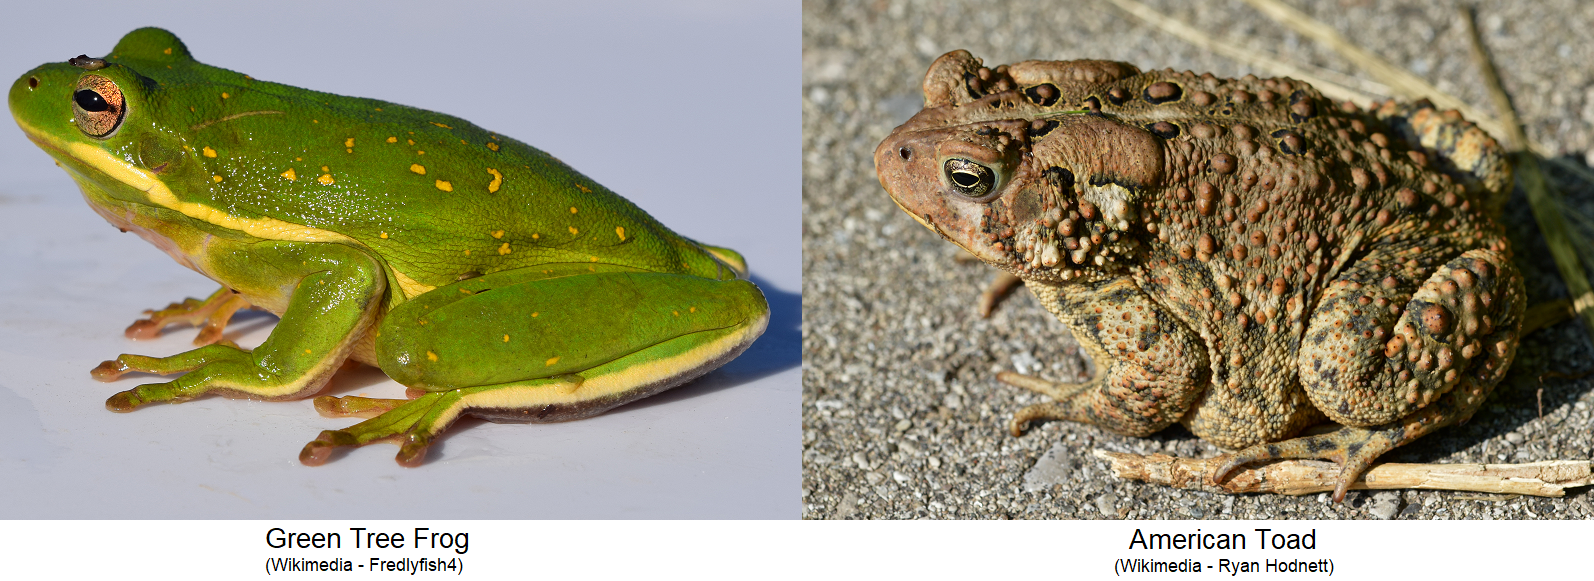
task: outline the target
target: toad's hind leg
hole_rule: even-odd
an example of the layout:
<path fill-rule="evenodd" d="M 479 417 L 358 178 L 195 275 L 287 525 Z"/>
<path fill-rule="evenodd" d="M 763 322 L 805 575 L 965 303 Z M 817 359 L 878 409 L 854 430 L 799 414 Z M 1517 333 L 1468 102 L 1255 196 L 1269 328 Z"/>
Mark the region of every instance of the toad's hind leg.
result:
<path fill-rule="evenodd" d="M 1413 294 L 1389 332 L 1380 319 L 1377 301 L 1368 300 L 1357 285 L 1336 284 L 1325 296 L 1314 318 L 1299 360 L 1301 381 L 1314 405 L 1345 427 L 1335 432 L 1252 446 L 1230 455 L 1214 472 L 1215 483 L 1243 465 L 1286 457 L 1333 460 L 1342 466 L 1334 497 L 1337 502 L 1380 455 L 1438 429 L 1468 420 L 1504 375 L 1515 355 L 1525 303 L 1522 277 L 1508 258 L 1492 250 L 1474 249 L 1443 265 Z"/>
<path fill-rule="evenodd" d="M 1013 416 L 1008 429 L 1017 437 L 1032 421 L 1062 419 L 1096 425 L 1123 435 L 1147 436 L 1182 418 L 1207 382 L 1208 368 L 1205 347 L 1198 336 L 1152 301 L 1127 278 L 1096 285 L 1070 286 L 1065 297 L 1056 286 L 1033 282 L 1027 286 L 1047 309 L 1071 328 L 1077 341 L 1083 346 L 1102 371 L 1099 377 L 1084 383 L 1054 383 L 1014 373 L 1001 373 L 998 380 L 1047 395 L 1057 400 L 1025 407 Z"/>

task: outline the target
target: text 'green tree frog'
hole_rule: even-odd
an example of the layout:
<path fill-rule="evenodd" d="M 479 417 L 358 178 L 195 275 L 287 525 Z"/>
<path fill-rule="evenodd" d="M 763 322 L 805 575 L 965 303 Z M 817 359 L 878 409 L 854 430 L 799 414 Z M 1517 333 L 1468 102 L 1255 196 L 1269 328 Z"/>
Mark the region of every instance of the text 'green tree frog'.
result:
<path fill-rule="evenodd" d="M 175 304 L 128 328 L 129 337 L 152 336 L 170 322 L 201 325 L 199 348 L 171 357 L 120 356 L 95 368 L 93 376 L 108 382 L 130 371 L 183 375 L 170 382 L 141 385 L 110 397 L 106 407 L 122 413 L 152 402 L 179 402 L 210 393 L 275 401 L 316 395 L 347 358 L 378 367 L 407 388 L 410 400 L 322 396 L 314 404 L 323 415 L 370 418 L 347 429 L 325 431 L 299 454 L 303 464 L 323 464 L 333 448 L 392 438 L 401 445 L 398 462 L 416 466 L 436 436 L 463 414 L 512 423 L 580 419 L 681 384 L 732 360 L 764 332 L 769 308 L 738 253 L 679 237 L 635 206 L 544 152 L 454 117 L 376 100 L 338 96 L 263 81 L 196 62 L 179 39 L 160 28 L 129 32 L 104 59 L 82 57 L 33 69 L 13 83 L 8 106 L 23 131 L 75 179 L 91 207 L 114 226 L 137 234 L 223 287 L 207 299 Z M 249 305 L 278 314 L 281 320 L 263 343 L 250 351 L 220 339 L 231 314 Z"/>

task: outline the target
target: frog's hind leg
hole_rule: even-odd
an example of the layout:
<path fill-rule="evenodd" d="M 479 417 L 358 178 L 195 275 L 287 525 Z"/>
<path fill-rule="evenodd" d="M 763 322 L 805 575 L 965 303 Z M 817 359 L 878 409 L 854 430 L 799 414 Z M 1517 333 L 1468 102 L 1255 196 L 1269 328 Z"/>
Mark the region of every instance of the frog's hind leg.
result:
<path fill-rule="evenodd" d="M 397 439 L 401 446 L 397 461 L 406 466 L 419 465 L 428 446 L 459 417 L 470 415 L 497 422 L 552 422 L 581 419 L 685 383 L 732 360 L 761 335 L 768 322 L 768 307 L 758 287 L 743 279 L 717 280 L 668 274 L 624 272 L 542 278 L 537 271 L 505 271 L 463 281 L 422 295 L 388 312 L 375 347 L 382 368 L 392 378 L 424 394 L 410 401 L 318 397 L 317 410 L 338 415 L 377 416 L 347 429 L 327 431 L 305 447 L 300 457 L 307 466 L 325 463 L 334 447 L 363 445 L 376 440 Z"/>
<path fill-rule="evenodd" d="M 343 398 L 322 397 L 315 400 L 318 411 L 366 417 L 377 412 L 376 417 L 343 430 L 328 430 L 304 447 L 300 455 L 301 463 L 313 466 L 325 463 L 334 447 L 361 446 L 379 440 L 393 440 L 401 445 L 396 461 L 407 467 L 419 466 L 433 440 L 459 418 L 467 415 L 501 423 L 544 423 L 582 419 L 683 384 L 734 359 L 760 335 L 767 323 L 767 314 L 748 325 L 703 332 L 672 339 L 584 372 L 514 383 L 474 387 L 425 394 L 410 401 L 347 397 Z"/>
<path fill-rule="evenodd" d="M 1076 339 L 1103 371 L 1099 377 L 1085 383 L 1055 383 L 1010 372 L 999 374 L 998 380 L 1047 395 L 1057 401 L 1031 405 L 1017 412 L 1009 422 L 1009 432 L 1018 437 L 1032 421 L 1062 419 L 1096 425 L 1120 434 L 1144 437 L 1184 417 L 1210 374 L 1204 343 L 1201 338 L 1155 304 L 1129 280 L 1112 281 L 1095 288 L 1070 287 L 1065 297 L 1058 287 L 1040 282 L 1027 285 L 1039 301 L 1073 330 Z"/>
<path fill-rule="evenodd" d="M 1364 287 L 1336 283 L 1325 297 L 1307 333 L 1299 362 L 1301 382 L 1315 406 L 1345 427 L 1330 433 L 1255 445 L 1232 454 L 1214 471 L 1213 480 L 1218 483 L 1243 465 L 1274 459 L 1310 458 L 1336 461 L 1342 467 L 1334 496 L 1337 502 L 1380 455 L 1440 428 L 1468 420 L 1504 375 L 1515 354 L 1525 304 L 1522 278 L 1509 259 L 1492 250 L 1476 249 L 1446 263 L 1413 294 L 1389 332 L 1379 301 L 1365 300 Z"/>

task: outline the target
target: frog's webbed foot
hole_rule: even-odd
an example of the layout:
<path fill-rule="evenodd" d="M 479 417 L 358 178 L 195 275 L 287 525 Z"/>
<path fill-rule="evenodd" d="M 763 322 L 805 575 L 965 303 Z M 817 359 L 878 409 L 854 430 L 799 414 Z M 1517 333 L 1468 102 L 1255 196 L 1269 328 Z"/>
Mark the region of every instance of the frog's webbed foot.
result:
<path fill-rule="evenodd" d="M 1005 299 L 1014 289 L 1023 284 L 1022 279 L 1010 273 L 1003 271 L 998 273 L 981 293 L 978 307 L 981 318 L 988 318 L 999 303 Z"/>
<path fill-rule="evenodd" d="M 239 294 L 224 286 L 204 300 L 188 298 L 179 303 L 173 303 L 160 310 L 145 310 L 148 318 L 135 321 L 123 333 L 130 339 L 140 340 L 157 338 L 164 327 L 174 324 L 186 324 L 199 327 L 200 331 L 193 343 L 199 347 L 221 341 L 223 333 L 232 316 L 239 310 L 250 307 L 249 303 Z"/>
<path fill-rule="evenodd" d="M 407 467 L 418 467 L 424 460 L 425 453 L 437 435 L 446 429 L 460 414 L 461 390 L 429 393 L 414 400 L 371 399 L 353 396 L 342 398 L 320 397 L 315 402 L 317 411 L 328 417 L 349 416 L 371 417 L 365 421 L 342 430 L 326 430 L 303 448 L 299 457 L 302 464 L 313 466 L 324 464 L 336 447 L 361 446 L 377 441 L 392 440 L 401 446 L 395 461 Z"/>
<path fill-rule="evenodd" d="M 415 467 L 421 464 L 430 444 L 456 420 L 467 413 L 482 414 L 482 395 L 489 399 L 547 392 L 572 393 L 585 382 L 581 376 L 572 374 L 501 385 L 471 387 L 439 392 L 422 392 L 413 400 L 379 399 L 354 396 L 338 397 L 323 396 L 314 400 L 317 411 L 327 417 L 353 416 L 371 418 L 345 429 L 323 431 L 318 438 L 305 446 L 300 455 L 300 462 L 311 467 L 323 464 L 330 458 L 333 448 L 365 445 L 377 441 L 393 441 L 401 445 L 395 461 L 407 467 Z M 484 418 L 494 422 L 494 417 L 489 413 Z M 415 396 L 416 390 L 412 389 L 408 393 Z M 529 421 L 523 418 L 508 421 Z"/>

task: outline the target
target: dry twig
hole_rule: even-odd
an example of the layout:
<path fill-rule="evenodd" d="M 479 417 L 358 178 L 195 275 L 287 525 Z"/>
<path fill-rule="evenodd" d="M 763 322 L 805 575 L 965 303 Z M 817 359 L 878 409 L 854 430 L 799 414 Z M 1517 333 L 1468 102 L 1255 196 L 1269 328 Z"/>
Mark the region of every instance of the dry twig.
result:
<path fill-rule="evenodd" d="M 1568 228 L 1559 207 L 1559 194 L 1555 192 L 1538 165 L 1539 157 L 1530 152 L 1522 151 L 1514 155 L 1518 180 L 1524 188 L 1531 209 L 1571 296 L 1573 310 L 1583 319 L 1587 332 L 1594 332 L 1594 291 L 1579 259 L 1576 247 L 1581 242 L 1576 232 Z M 1485 83 L 1496 106 L 1502 113 L 1505 129 L 1504 137 L 1513 149 L 1524 150 L 1530 142 L 1501 83 L 1492 61 L 1485 52 L 1471 12 L 1463 9 L 1462 14 L 1471 42 L 1474 60 L 1483 73 Z"/>
<path fill-rule="evenodd" d="M 1268 16 L 1301 34 L 1325 44 L 1391 88 L 1397 96 L 1409 99 L 1427 98 L 1441 109 L 1454 109 L 1492 135 L 1500 135 L 1504 124 L 1467 103 L 1438 89 L 1410 72 L 1395 66 L 1346 39 L 1332 28 L 1277 0 L 1245 0 L 1251 5 Z"/>
<path fill-rule="evenodd" d="M 1522 464 L 1410 464 L 1388 463 L 1375 465 L 1349 488 L 1353 490 L 1429 489 L 1563 497 L 1567 488 L 1594 484 L 1594 467 L 1590 461 L 1550 461 Z M 1238 471 L 1221 487 L 1211 484 L 1211 473 L 1222 457 L 1203 459 L 1184 459 L 1161 454 L 1147 456 L 1096 449 L 1093 455 L 1108 461 L 1115 476 L 1161 485 L 1228 493 L 1275 493 L 1289 495 L 1304 495 L 1334 490 L 1339 472 L 1337 463 L 1311 460 L 1288 460 L 1252 466 Z"/>
<path fill-rule="evenodd" d="M 1290 77 L 1311 84 L 1327 97 L 1339 101 L 1349 101 L 1365 107 L 1378 100 L 1378 95 L 1391 95 L 1390 87 L 1379 83 L 1365 80 L 1323 68 L 1299 66 L 1273 58 L 1254 49 L 1243 48 L 1220 41 L 1196 29 L 1132 0 L 1111 0 L 1119 8 L 1192 44 L 1212 51 L 1257 69 L 1268 71 L 1269 75 Z"/>

